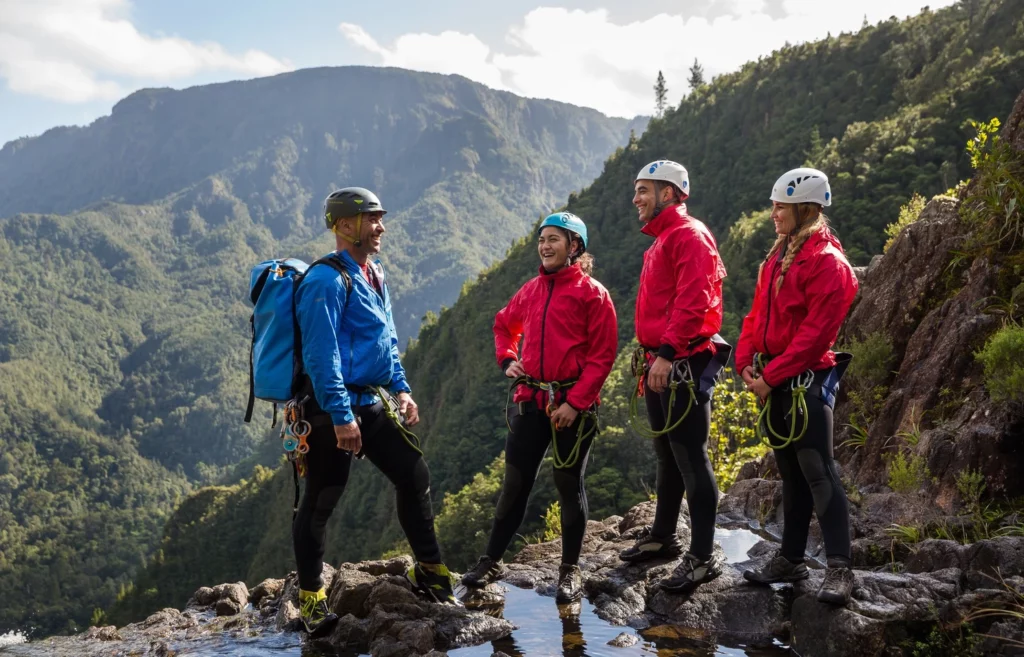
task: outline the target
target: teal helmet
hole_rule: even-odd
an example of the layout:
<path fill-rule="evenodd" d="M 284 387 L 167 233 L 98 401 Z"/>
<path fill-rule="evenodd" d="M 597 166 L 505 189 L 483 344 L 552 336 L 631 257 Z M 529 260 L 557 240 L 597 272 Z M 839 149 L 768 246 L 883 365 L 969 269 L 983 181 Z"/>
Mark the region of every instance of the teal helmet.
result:
<path fill-rule="evenodd" d="M 538 229 L 538 233 L 546 227 L 552 226 L 575 233 L 579 236 L 583 246 L 583 250 L 586 250 L 588 243 L 587 229 L 585 224 L 580 218 L 573 214 L 568 212 L 559 212 L 547 216 L 541 223 Z"/>

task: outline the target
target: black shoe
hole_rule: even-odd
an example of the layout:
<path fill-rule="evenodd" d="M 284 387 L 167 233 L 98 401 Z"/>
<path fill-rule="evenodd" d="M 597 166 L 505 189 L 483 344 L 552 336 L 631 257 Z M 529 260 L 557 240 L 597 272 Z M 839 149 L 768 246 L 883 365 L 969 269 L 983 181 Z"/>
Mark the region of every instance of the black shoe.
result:
<path fill-rule="evenodd" d="M 672 575 L 661 580 L 658 584 L 661 589 L 667 592 L 685 594 L 692 591 L 702 584 L 712 581 L 722 574 L 722 564 L 718 557 L 713 555 L 708 560 L 702 560 L 688 552 L 684 556 L 682 562 L 677 566 Z"/>
<path fill-rule="evenodd" d="M 311 595 L 304 600 L 300 602 L 300 619 L 311 639 L 326 635 L 338 621 L 339 617 L 330 611 L 326 597 L 318 597 Z"/>
<path fill-rule="evenodd" d="M 465 586 L 473 588 L 482 588 L 498 580 L 505 572 L 505 568 L 501 560 L 496 561 L 486 555 L 480 557 L 477 563 L 474 567 L 464 574 L 461 580 Z"/>
<path fill-rule="evenodd" d="M 407 573 L 407 578 L 415 589 L 419 591 L 435 602 L 459 606 L 463 606 L 454 593 L 451 574 L 444 564 L 426 564 L 416 563 Z"/>
<path fill-rule="evenodd" d="M 817 601 L 825 603 L 842 606 L 847 605 L 850 600 L 855 580 L 854 575 L 850 567 L 844 565 L 835 567 L 831 566 L 827 569 L 825 578 L 817 594 Z"/>
<path fill-rule="evenodd" d="M 809 578 L 809 571 L 803 562 L 793 563 L 780 554 L 776 554 L 764 567 L 754 570 L 744 570 L 743 577 L 749 581 L 761 584 L 769 584 L 785 582 L 794 582 Z"/>
<path fill-rule="evenodd" d="M 569 604 L 578 601 L 583 597 L 582 576 L 580 568 L 576 565 L 570 565 L 562 564 L 559 569 L 559 579 L 556 597 L 556 604 Z"/>
<path fill-rule="evenodd" d="M 636 563 L 656 559 L 674 559 L 684 552 L 675 533 L 665 537 L 657 537 L 652 534 L 650 527 L 645 527 L 638 536 L 634 545 L 620 552 L 618 557 L 624 561 Z"/>

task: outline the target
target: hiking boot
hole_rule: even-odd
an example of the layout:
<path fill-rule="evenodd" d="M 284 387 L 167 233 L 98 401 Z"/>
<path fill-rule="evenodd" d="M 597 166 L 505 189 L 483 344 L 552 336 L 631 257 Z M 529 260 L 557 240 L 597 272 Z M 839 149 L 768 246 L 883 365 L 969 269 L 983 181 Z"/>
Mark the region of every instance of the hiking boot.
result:
<path fill-rule="evenodd" d="M 817 601 L 825 603 L 842 606 L 847 605 L 850 599 L 855 581 L 854 575 L 850 567 L 845 565 L 835 566 L 829 565 L 824 580 L 817 594 Z"/>
<path fill-rule="evenodd" d="M 572 565 L 562 564 L 559 569 L 559 578 L 556 599 L 556 604 L 567 604 L 575 602 L 583 598 L 582 575 L 580 568 L 576 565 Z"/>
<path fill-rule="evenodd" d="M 684 556 L 682 561 L 676 568 L 670 576 L 661 580 L 658 585 L 662 590 L 672 593 L 686 594 L 692 591 L 702 584 L 712 581 L 722 574 L 722 564 L 719 558 L 713 554 L 708 560 L 702 560 L 688 552 Z"/>
<path fill-rule="evenodd" d="M 620 552 L 618 557 L 623 561 L 635 563 L 656 559 L 673 559 L 679 556 L 683 551 L 677 535 L 674 533 L 666 537 L 657 537 L 652 534 L 650 527 L 646 527 L 641 530 L 634 545 Z"/>
<path fill-rule="evenodd" d="M 477 563 L 474 567 L 464 574 L 461 581 L 466 586 L 472 588 L 482 588 L 498 580 L 505 573 L 505 568 L 501 560 L 496 561 L 486 555 L 480 557 Z"/>
<path fill-rule="evenodd" d="M 759 569 L 753 570 L 744 570 L 743 577 L 749 581 L 765 585 L 784 582 L 794 582 L 808 578 L 809 574 L 807 567 L 803 562 L 793 563 L 778 552 L 766 565 Z"/>
<path fill-rule="evenodd" d="M 327 599 L 324 589 L 322 587 L 319 591 L 313 592 L 300 590 L 300 619 L 305 629 L 311 638 L 323 636 L 332 629 L 339 619 L 337 615 L 331 612 L 328 606 Z"/>
<path fill-rule="evenodd" d="M 435 602 L 463 606 L 455 595 L 453 589 L 452 575 L 444 564 L 430 564 L 416 563 L 407 573 L 407 578 L 416 590 L 422 593 Z"/>

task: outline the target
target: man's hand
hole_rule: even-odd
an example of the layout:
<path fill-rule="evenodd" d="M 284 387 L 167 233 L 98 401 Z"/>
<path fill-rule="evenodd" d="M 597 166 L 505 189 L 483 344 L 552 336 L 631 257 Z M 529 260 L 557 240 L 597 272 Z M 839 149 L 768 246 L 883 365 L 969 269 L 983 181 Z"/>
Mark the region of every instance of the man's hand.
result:
<path fill-rule="evenodd" d="M 647 388 L 656 393 L 660 393 L 666 390 L 667 388 L 672 367 L 672 362 L 660 356 L 659 355 L 651 366 L 646 375 Z"/>
<path fill-rule="evenodd" d="M 756 395 L 760 400 L 763 403 L 772 390 L 772 387 L 766 383 L 763 377 L 758 377 L 748 384 L 748 389 Z"/>
<path fill-rule="evenodd" d="M 568 428 L 575 422 L 579 414 L 572 406 L 567 403 L 563 403 L 551 414 L 550 418 L 557 430 Z"/>
<path fill-rule="evenodd" d="M 400 392 L 397 398 L 399 405 L 399 414 L 405 418 L 405 424 L 410 427 L 415 426 L 420 420 L 418 413 L 418 406 L 408 392 Z"/>
<path fill-rule="evenodd" d="M 746 366 L 741 372 L 741 377 L 744 382 L 748 387 L 752 385 L 755 379 L 755 375 L 754 370 L 752 366 Z"/>
<path fill-rule="evenodd" d="M 505 371 L 505 375 L 509 378 L 516 378 L 525 374 L 522 364 L 518 361 L 513 361 L 507 368 Z"/>
<path fill-rule="evenodd" d="M 360 451 L 362 446 L 360 429 L 357 423 L 354 421 L 344 425 L 335 425 L 334 429 L 337 442 L 337 449 L 346 450 L 356 454 Z"/>

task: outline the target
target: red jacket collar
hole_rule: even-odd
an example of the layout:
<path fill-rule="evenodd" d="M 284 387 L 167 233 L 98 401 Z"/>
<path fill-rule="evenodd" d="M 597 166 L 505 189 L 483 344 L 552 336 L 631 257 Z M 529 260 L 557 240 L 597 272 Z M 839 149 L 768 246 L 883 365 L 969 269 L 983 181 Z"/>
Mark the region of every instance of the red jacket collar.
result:
<path fill-rule="evenodd" d="M 564 280 L 576 279 L 580 278 L 584 275 L 578 262 L 568 267 L 564 267 L 556 272 L 552 273 L 548 273 L 541 265 L 539 268 L 539 274 L 543 279 Z"/>
<path fill-rule="evenodd" d="M 840 253 L 844 253 L 842 247 L 839 241 L 831 232 L 827 226 L 823 226 L 819 231 L 809 237 L 801 249 L 795 261 L 801 262 L 811 257 L 816 256 L 830 246 L 835 247 Z"/>
<path fill-rule="evenodd" d="M 663 208 L 656 217 L 642 227 L 641 232 L 651 236 L 656 237 L 672 226 L 689 217 L 685 203 L 681 203 Z"/>

